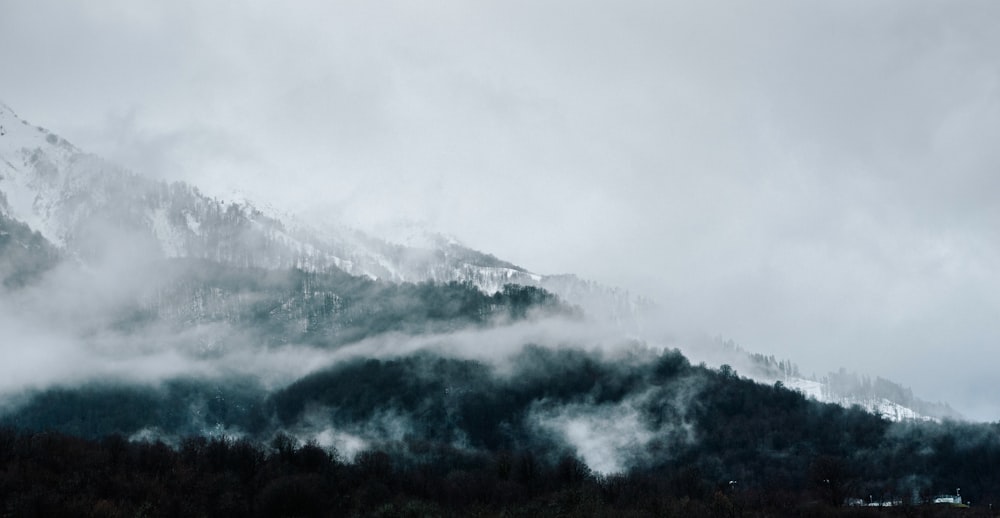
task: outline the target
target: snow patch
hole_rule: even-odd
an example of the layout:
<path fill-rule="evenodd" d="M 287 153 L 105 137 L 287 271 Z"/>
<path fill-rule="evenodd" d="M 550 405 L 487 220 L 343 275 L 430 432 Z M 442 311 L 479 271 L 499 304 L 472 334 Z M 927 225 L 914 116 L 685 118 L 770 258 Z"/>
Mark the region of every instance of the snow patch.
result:
<path fill-rule="evenodd" d="M 201 223 L 191 213 L 187 212 L 184 215 L 187 226 L 190 231 L 197 236 L 201 236 Z"/>
<path fill-rule="evenodd" d="M 913 421 L 922 421 L 939 422 L 939 419 L 923 415 L 910 408 L 885 398 L 877 397 L 862 398 L 832 394 L 830 388 L 825 384 L 819 381 L 801 378 L 789 377 L 781 381 L 785 387 L 799 392 L 811 399 L 821 402 L 834 403 L 847 408 L 857 405 L 868 412 L 894 422 Z"/>
<path fill-rule="evenodd" d="M 152 230 L 160 245 L 161 249 L 167 258 L 184 257 L 184 239 L 170 223 L 167 210 L 163 208 L 159 208 L 152 211 L 149 222 Z"/>

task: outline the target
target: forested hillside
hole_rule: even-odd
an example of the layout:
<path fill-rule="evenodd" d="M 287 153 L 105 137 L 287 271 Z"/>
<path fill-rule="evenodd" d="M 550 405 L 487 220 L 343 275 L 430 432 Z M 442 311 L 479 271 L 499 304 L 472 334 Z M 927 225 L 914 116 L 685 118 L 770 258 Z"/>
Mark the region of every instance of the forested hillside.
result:
<path fill-rule="evenodd" d="M 4 288 L 13 289 L 24 285 L 36 279 L 44 272 L 56 264 L 59 256 L 58 251 L 47 242 L 42 236 L 25 225 L 4 215 L 2 211 L 4 202 L 0 192 L 0 283 Z"/>
<path fill-rule="evenodd" d="M 0 487 L 8 509 L 115 510 L 163 515 L 195 513 L 321 516 L 381 512 L 388 516 L 517 512 L 522 514 L 707 515 L 824 514 L 857 499 L 900 504 L 899 515 L 938 515 L 946 509 L 926 503 L 956 487 L 981 511 L 1000 498 L 1000 442 L 998 425 L 912 423 L 895 425 L 861 410 L 809 401 L 796 391 L 751 382 L 728 367 L 716 370 L 690 364 L 677 352 L 656 353 L 637 346 L 623 358 L 572 349 L 557 350 L 529 346 L 499 365 L 423 353 L 386 359 L 358 359 L 315 373 L 271 394 L 250 382 L 177 381 L 158 388 L 98 384 L 82 390 L 52 389 L 32 396 L 19 410 L 7 415 L 2 454 L 6 475 Z M 95 470 L 99 477 L 70 477 L 79 469 Z"/>
<path fill-rule="evenodd" d="M 334 347 L 386 332 L 426 333 L 446 331 L 526 318 L 530 312 L 537 316 L 572 315 L 580 313 L 543 289 L 529 286 L 507 285 L 489 296 L 470 283 L 394 283 L 349 275 L 335 268 L 322 272 L 295 270 L 270 270 L 234 267 L 199 260 L 173 260 L 166 263 L 158 289 L 144 294 L 122 318 L 121 325 L 140 326 L 147 322 L 164 322 L 178 329 L 214 322 L 228 323 L 260 344 L 306 343 L 324 347 Z"/>
<path fill-rule="evenodd" d="M 784 385 L 805 381 L 792 362 L 739 350 L 731 341 L 699 351 L 715 368 L 693 362 L 671 346 L 680 341 L 645 329 L 677 324 L 677 315 L 645 313 L 656 306 L 647 298 L 570 275 L 541 275 L 434 233 L 408 244 L 392 243 L 333 222 L 315 227 L 250 201 L 210 198 L 191 185 L 143 177 L 84 152 L 46 129 L 31 126 L 0 104 L 5 127 L 0 154 L 0 516 L 682 516 L 991 515 L 1000 498 L 1000 425 L 950 422 L 950 407 L 922 402 L 901 385 L 842 372 L 808 382 L 833 390 L 826 404 Z M 892 422 L 851 403 L 890 399 L 944 418 L 943 422 Z M 622 257 L 618 269 L 631 269 L 636 257 Z M 620 253 L 604 242 L 600 253 Z"/>

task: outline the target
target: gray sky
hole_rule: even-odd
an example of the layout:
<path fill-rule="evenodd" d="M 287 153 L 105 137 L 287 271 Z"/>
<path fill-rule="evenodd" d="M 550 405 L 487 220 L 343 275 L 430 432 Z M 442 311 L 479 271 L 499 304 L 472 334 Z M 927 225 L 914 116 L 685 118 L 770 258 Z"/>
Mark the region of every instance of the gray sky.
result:
<path fill-rule="evenodd" d="M 399 220 L 417 221 L 540 273 L 570 272 L 653 296 L 661 305 L 664 323 L 680 340 L 703 333 L 731 338 L 746 348 L 793 359 L 808 373 L 844 367 L 901 381 L 925 398 L 946 400 L 971 417 L 1000 420 L 1000 163 L 1000 3 L 992 1 L 681 2 L 651 1 L 274 1 L 0 0 L 0 98 L 25 118 L 146 175 L 192 181 L 208 193 L 222 195 L 236 189 L 284 208 L 371 228 Z"/>

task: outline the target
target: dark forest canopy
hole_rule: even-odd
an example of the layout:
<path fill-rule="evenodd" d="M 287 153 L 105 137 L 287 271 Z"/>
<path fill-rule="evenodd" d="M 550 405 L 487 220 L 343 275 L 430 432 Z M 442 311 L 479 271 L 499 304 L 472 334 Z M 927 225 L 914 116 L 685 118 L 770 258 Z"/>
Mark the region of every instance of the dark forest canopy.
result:
<path fill-rule="evenodd" d="M 484 354 L 490 361 L 448 356 L 430 349 L 372 357 L 347 356 L 312 373 L 271 387 L 249 374 L 193 374 L 142 384 L 117 380 L 48 386 L 7 397 L 0 415 L 0 515 L 302 516 L 355 515 L 414 516 L 467 514 L 657 516 L 823 514 L 860 501 L 906 504 L 909 511 L 933 515 L 949 512 L 941 506 L 912 507 L 959 488 L 974 512 L 1000 502 L 1000 424 L 892 423 L 859 409 L 819 403 L 781 386 L 755 383 L 726 365 L 717 370 L 692 364 L 678 351 L 653 350 L 636 341 L 604 350 L 584 340 L 560 338 L 559 347 L 511 342 L 508 355 Z M 240 268 L 199 260 L 157 262 L 157 275 L 110 319 L 117 339 L 145 341 L 205 324 L 226 330 L 219 337 L 230 347 L 281 353 L 286 345 L 330 352 L 378 335 L 433 337 L 555 315 L 575 321 L 581 312 L 538 287 L 508 285 L 491 295 L 463 283 L 389 283 L 342 273 Z M 8 290 L 25 290 L 59 258 L 37 236 L 16 225 L 7 225 L 0 246 L 27 251 L 3 266 Z M 473 333 L 459 336 L 466 351 L 492 347 Z"/>
<path fill-rule="evenodd" d="M 0 490 L 8 495 L 5 505 L 76 505 L 64 490 L 122 510 L 148 509 L 155 515 L 197 512 L 270 515 L 281 506 L 306 506 L 291 514 L 324 516 L 384 509 L 421 509 L 417 514 L 467 514 L 473 509 L 518 509 L 530 516 L 557 507 L 571 513 L 718 515 L 720 508 L 810 514 L 860 498 L 913 505 L 961 486 L 962 497 L 978 507 L 1000 502 L 1000 424 L 920 423 L 893 424 L 863 411 L 809 401 L 797 392 L 750 381 L 727 367 L 717 370 L 691 364 L 677 351 L 656 352 L 637 347 L 623 357 L 576 350 L 526 346 L 504 367 L 422 353 L 394 358 L 349 360 L 269 393 L 248 380 L 211 381 L 179 380 L 155 388 L 110 384 L 42 391 L 2 420 L 9 427 L 0 446 L 5 471 Z M 612 449 L 623 459 L 622 470 L 603 474 L 586 463 L 595 453 L 557 424 L 571 422 L 611 435 L 616 430 L 601 430 L 623 416 L 642 429 L 635 442 Z M 317 426 L 368 436 L 363 450 L 350 452 L 315 443 Z M 97 470 L 105 484 L 70 477 L 78 469 Z M 173 501 L 176 491 L 196 491 L 197 498 Z M 125 485 L 124 473 L 146 480 L 142 485 Z M 51 478 L 64 479 L 64 485 L 40 486 Z M 29 469 L 30 476 L 10 476 L 14 469 Z"/>
<path fill-rule="evenodd" d="M 17 288 L 36 280 L 56 263 L 59 257 L 58 251 L 37 232 L 32 230 L 26 225 L 8 217 L 0 211 L 0 288 Z M 6 203 L 0 191 L 0 208 Z"/>

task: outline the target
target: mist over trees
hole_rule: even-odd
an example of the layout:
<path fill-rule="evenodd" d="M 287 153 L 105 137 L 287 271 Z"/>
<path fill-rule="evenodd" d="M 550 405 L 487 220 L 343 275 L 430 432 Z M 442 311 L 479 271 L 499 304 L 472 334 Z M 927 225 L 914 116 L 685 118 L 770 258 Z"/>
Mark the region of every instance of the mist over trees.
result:
<path fill-rule="evenodd" d="M 5 215 L 0 211 L 0 284 L 7 289 L 16 289 L 38 279 L 40 275 L 55 265 L 59 258 L 59 252 L 37 232 L 32 230 L 26 225 Z M 0 192 L 0 207 L 4 206 L 3 192 Z"/>
<path fill-rule="evenodd" d="M 495 294 L 487 295 L 470 283 L 396 283 L 349 275 L 334 268 L 325 271 L 281 270 L 238 268 L 201 260 L 171 260 L 165 266 L 168 279 L 161 288 L 138 299 L 134 313 L 125 315 L 123 322 L 131 320 L 133 325 L 164 321 L 172 326 L 181 327 L 216 322 L 231 324 L 265 345 L 293 343 L 335 347 L 387 332 L 423 333 L 440 332 L 527 318 L 530 311 L 540 316 L 571 316 L 579 312 L 541 288 L 508 284 Z"/>
<path fill-rule="evenodd" d="M 306 516 L 507 513 L 530 515 L 746 515 L 831 513 L 859 501 L 898 504 L 916 513 L 943 513 L 945 508 L 919 505 L 961 486 L 963 499 L 988 506 L 998 499 L 999 425 L 946 423 L 892 423 L 859 409 L 819 403 L 783 386 L 755 383 L 726 364 L 716 370 L 693 364 L 678 351 L 655 349 L 638 340 L 601 344 L 604 338 L 574 329 L 585 321 L 581 312 L 540 287 L 509 284 L 489 295 L 471 283 L 394 283 L 350 275 L 340 270 L 263 269 L 196 259 L 157 259 L 128 274 L 119 291 L 81 317 L 67 309 L 53 310 L 83 349 L 115 358 L 161 354 L 182 343 L 180 363 L 154 378 L 115 376 L 52 381 L 7 392 L 1 409 L 0 506 L 13 514 Z M 41 236 L 13 220 L 0 219 L 5 289 L 11 298 L 35 305 L 62 278 L 82 278 L 62 295 L 64 309 L 102 290 L 101 277 L 64 260 Z M 297 377 L 264 379 L 268 365 L 246 367 L 234 351 L 277 358 L 295 351 L 315 351 L 322 364 Z M 840 389 L 913 398 L 896 384 L 843 374 L 828 381 Z M 749 365 L 785 377 L 800 375 L 792 362 L 750 354 Z M 502 332 L 520 324 L 537 326 L 540 343 Z M 364 347 L 386 348 L 376 356 Z"/>
<path fill-rule="evenodd" d="M 691 364 L 677 351 L 656 352 L 635 344 L 624 356 L 528 345 L 501 366 L 425 353 L 382 359 L 355 359 L 318 372 L 271 393 L 247 380 L 175 381 L 160 387 L 102 385 L 42 391 L 5 417 L 0 450 L 7 475 L 0 484 L 8 508 L 95 512 L 103 506 L 164 516 L 198 512 L 220 515 L 302 516 L 463 514 L 504 510 L 531 515 L 700 515 L 829 514 L 856 498 L 899 504 L 898 512 L 938 515 L 946 510 L 925 503 L 960 486 L 962 497 L 983 509 L 1000 499 L 1000 424 L 892 423 L 863 411 L 812 401 L 777 384 L 769 386 L 744 378 L 727 365 L 717 370 Z M 612 422 L 633 416 L 630 441 L 620 441 Z M 620 462 L 615 471 L 596 470 L 609 454 Z M 74 479 L 67 474 L 83 468 L 101 476 Z M 65 481 L 52 487 L 39 485 L 52 477 Z"/>
<path fill-rule="evenodd" d="M 969 513 L 987 513 L 998 496 L 999 424 L 889 422 L 860 408 L 819 403 L 783 386 L 782 379 L 801 375 L 794 363 L 762 355 L 744 355 L 747 365 L 779 380 L 765 385 L 741 376 L 742 364 L 714 369 L 631 336 L 644 300 L 569 276 L 542 277 L 494 257 L 450 243 L 419 250 L 346 233 L 326 240 L 287 225 L 250 205 L 208 199 L 191 186 L 150 181 L 85 154 L 43 129 L 29 132 L 52 149 L 22 151 L 24 170 L 11 166 L 28 195 L 17 204 L 43 225 L 45 235 L 0 211 L 0 325 L 4 332 L 0 385 L 0 516 L 467 516 L 603 516 L 946 515 L 952 510 L 932 503 L 961 486 L 961 500 L 975 502 Z M 826 380 L 837 389 L 876 398 L 886 395 L 917 403 L 912 394 L 891 382 L 839 373 Z M 600 323 L 545 286 L 607 313 Z M 889 509 L 863 509 L 856 504 L 878 504 Z M 0 210 L 14 207 L 0 197 Z"/>

